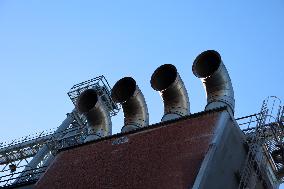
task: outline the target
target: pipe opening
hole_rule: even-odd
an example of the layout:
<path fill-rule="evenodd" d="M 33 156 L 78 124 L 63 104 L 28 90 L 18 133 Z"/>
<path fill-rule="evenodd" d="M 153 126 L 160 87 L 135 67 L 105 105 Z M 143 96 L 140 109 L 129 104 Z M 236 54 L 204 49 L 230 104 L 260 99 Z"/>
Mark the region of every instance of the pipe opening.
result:
<path fill-rule="evenodd" d="M 128 100 L 134 93 L 136 89 L 136 82 L 133 78 L 129 77 L 125 77 L 121 79 L 114 85 L 114 86 L 112 90 L 112 95 L 111 95 L 113 100 L 118 103 L 122 103 Z"/>
<path fill-rule="evenodd" d="M 199 55 L 198 55 L 193 64 L 193 71 L 194 75 L 200 78 L 205 78 L 213 74 L 219 67 L 221 63 L 221 58 L 220 54 L 216 51 L 212 50 L 209 50 L 205 51 Z"/>
<path fill-rule="evenodd" d="M 77 101 L 77 107 L 80 113 L 86 113 L 90 111 L 96 104 L 98 100 L 98 96 L 95 90 L 93 89 L 87 89 L 80 95 L 78 100 Z"/>
<path fill-rule="evenodd" d="M 176 80 L 177 74 L 177 70 L 175 66 L 170 64 L 165 64 L 156 69 L 151 78 L 151 85 L 153 89 L 159 91 L 163 90 L 167 88 Z"/>

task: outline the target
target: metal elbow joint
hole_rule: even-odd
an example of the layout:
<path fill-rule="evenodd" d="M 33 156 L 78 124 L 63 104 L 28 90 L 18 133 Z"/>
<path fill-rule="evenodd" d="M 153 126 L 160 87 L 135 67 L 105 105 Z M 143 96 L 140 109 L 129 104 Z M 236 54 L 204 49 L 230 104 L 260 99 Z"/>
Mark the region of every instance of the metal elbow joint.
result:
<path fill-rule="evenodd" d="M 144 127 L 149 125 L 149 117 L 147 105 L 144 96 L 133 78 L 129 77 L 125 77 L 117 81 L 112 90 L 111 95 L 114 102 L 122 104 L 122 106 L 124 114 L 124 125 L 122 129 L 122 132 L 126 132 L 137 129 L 137 128 Z"/>
<path fill-rule="evenodd" d="M 93 140 L 106 136 L 111 135 L 112 131 L 112 126 L 110 116 L 108 111 L 105 105 L 102 101 L 100 97 L 94 89 L 88 89 L 83 92 L 82 92 L 77 101 L 77 107 L 78 111 L 84 115 L 86 117 L 88 125 L 88 137 L 84 140 L 86 141 L 84 142 Z"/>
<path fill-rule="evenodd" d="M 159 91 L 164 103 L 164 114 L 161 121 L 165 121 L 178 118 L 186 115 L 190 114 L 190 104 L 188 96 L 187 91 L 181 78 L 175 66 L 170 64 L 164 64 L 155 70 L 151 78 L 151 85 L 154 90 Z"/>
<path fill-rule="evenodd" d="M 222 61 L 220 54 L 216 51 L 212 50 L 207 50 L 198 55 L 193 64 L 192 69 L 193 72 L 196 77 L 200 78 L 203 83 L 207 96 L 207 104 L 205 110 L 217 108 L 222 106 L 226 106 L 231 113 L 234 114 L 235 102 L 233 89 L 230 77 L 226 68 Z"/>

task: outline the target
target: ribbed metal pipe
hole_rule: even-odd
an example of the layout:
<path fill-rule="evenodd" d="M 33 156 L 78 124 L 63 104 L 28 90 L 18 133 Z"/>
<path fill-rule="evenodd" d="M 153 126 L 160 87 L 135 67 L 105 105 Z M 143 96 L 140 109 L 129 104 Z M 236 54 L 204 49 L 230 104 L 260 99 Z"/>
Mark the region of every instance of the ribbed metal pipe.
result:
<path fill-rule="evenodd" d="M 181 78 L 175 66 L 170 64 L 165 64 L 154 70 L 156 71 L 152 74 L 151 81 L 151 85 L 154 90 L 159 91 L 164 103 L 164 116 L 162 117 L 162 121 L 165 121 L 178 118 L 186 115 L 190 114 L 190 105 L 188 96 L 187 91 Z"/>
<path fill-rule="evenodd" d="M 77 107 L 78 111 L 84 115 L 86 117 L 88 125 L 88 136 L 85 140 L 85 141 L 89 141 L 97 139 L 106 136 L 111 135 L 112 131 L 112 126 L 110 116 L 108 111 L 105 105 L 102 101 L 100 97 L 94 89 L 88 89 L 83 92 L 82 92 L 77 101 Z"/>
<path fill-rule="evenodd" d="M 111 94 L 112 98 L 114 102 L 122 104 L 122 106 L 124 114 L 124 125 L 122 129 L 122 132 L 126 132 L 137 129 L 137 128 L 144 127 L 149 125 L 149 117 L 147 105 L 144 96 L 133 78 L 129 77 L 125 77 L 116 82 L 116 83 L 113 88 Z"/>
<path fill-rule="evenodd" d="M 235 101 L 234 97 L 234 93 L 230 77 L 226 68 L 222 61 L 220 54 L 216 51 L 212 50 L 207 50 L 198 55 L 193 64 L 192 69 L 193 72 L 196 77 L 200 78 L 203 83 L 207 96 L 207 104 L 205 110 L 213 109 L 219 107 L 223 106 L 227 106 L 229 111 L 234 114 Z"/>

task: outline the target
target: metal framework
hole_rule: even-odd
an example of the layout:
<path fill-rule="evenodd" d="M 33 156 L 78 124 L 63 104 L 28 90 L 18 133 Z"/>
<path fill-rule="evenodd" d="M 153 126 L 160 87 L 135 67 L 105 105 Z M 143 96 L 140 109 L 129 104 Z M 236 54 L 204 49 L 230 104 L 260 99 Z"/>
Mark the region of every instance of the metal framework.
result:
<path fill-rule="evenodd" d="M 72 120 L 68 125 L 63 126 L 67 128 L 61 131 L 53 129 L 46 131 L 33 135 L 21 138 L 17 140 L 13 140 L 12 142 L 3 144 L 0 150 L 0 187 L 7 187 L 11 185 L 24 183 L 29 182 L 36 180 L 45 169 L 49 162 L 59 149 L 71 146 L 72 145 L 77 145 L 82 143 L 84 139 L 86 131 L 84 123 L 79 116 L 76 111 L 71 112 L 73 113 L 68 114 L 66 119 Z M 67 137 L 69 141 L 73 141 L 73 143 L 67 142 Z"/>
<path fill-rule="evenodd" d="M 6 143 L 1 143 L 0 148 L 0 188 L 9 188 L 24 183 L 32 183 L 37 181 L 40 176 L 45 170 L 49 163 L 60 149 L 81 144 L 87 135 L 86 126 L 86 120 L 74 110 L 67 115 L 67 119 L 62 123 L 64 129 L 53 129 L 25 137 Z M 262 171 L 270 172 L 273 177 L 276 184 L 284 182 L 284 128 L 283 124 L 284 109 L 281 105 L 281 101 L 275 96 L 268 98 L 264 101 L 260 112 L 252 115 L 236 119 L 240 127 L 242 128 L 247 140 L 248 154 L 245 162 L 240 172 L 240 182 L 239 189 L 247 188 L 251 183 L 252 176 L 261 175 Z M 100 91 L 100 94 L 105 97 L 105 102 L 112 108 L 112 115 L 116 115 L 120 107 L 113 103 L 109 96 L 110 92 L 105 84 L 99 84 L 105 77 L 99 77 L 76 85 L 74 85 L 68 93 L 68 94 L 73 103 L 76 104 L 76 100 L 80 93 L 89 88 L 95 88 Z M 268 163 L 272 169 L 262 168 Z"/>
<path fill-rule="evenodd" d="M 98 93 L 102 100 L 105 104 L 109 111 L 111 116 L 116 116 L 120 109 L 120 106 L 113 101 L 111 97 L 111 92 L 110 94 L 111 89 L 105 77 L 103 75 L 80 83 L 73 86 L 67 94 L 73 103 L 76 108 L 77 104 L 77 100 L 80 94 L 84 91 L 88 89 L 95 89 Z"/>
<path fill-rule="evenodd" d="M 57 129 L 53 129 L 32 135 L 27 136 L 10 142 L 0 143 L 0 188 L 10 188 L 25 183 L 31 183 L 37 181 L 41 174 L 44 173 L 46 168 L 60 149 L 78 145 L 83 143 L 87 135 L 86 121 L 85 117 L 81 115 L 74 109 L 72 112 L 67 114 L 67 117 Z M 95 89 L 102 100 L 108 108 L 111 116 L 115 116 L 120 110 L 120 106 L 113 102 L 110 95 L 110 87 L 104 76 L 100 76 L 75 85 L 67 93 L 76 108 L 76 103 L 77 99 L 82 92 L 87 89 Z"/>
<path fill-rule="evenodd" d="M 283 139 L 284 137 L 283 116 L 284 110 L 281 104 L 281 100 L 275 96 L 271 96 L 264 100 L 261 109 L 260 113 L 248 116 L 242 118 L 236 119 L 240 127 L 245 127 L 243 130 L 244 134 L 246 135 L 248 151 L 245 163 L 240 172 L 240 180 L 239 189 L 244 189 L 249 187 L 254 189 L 255 182 L 251 182 L 252 177 L 257 177 L 261 178 L 262 172 L 270 173 L 270 177 L 272 178 L 273 185 L 277 186 L 284 181 L 284 153 L 280 153 L 278 157 L 278 162 L 273 155 L 275 152 L 284 149 Z M 271 165 L 268 167 L 265 165 Z M 269 169 L 270 166 L 273 169 Z"/>

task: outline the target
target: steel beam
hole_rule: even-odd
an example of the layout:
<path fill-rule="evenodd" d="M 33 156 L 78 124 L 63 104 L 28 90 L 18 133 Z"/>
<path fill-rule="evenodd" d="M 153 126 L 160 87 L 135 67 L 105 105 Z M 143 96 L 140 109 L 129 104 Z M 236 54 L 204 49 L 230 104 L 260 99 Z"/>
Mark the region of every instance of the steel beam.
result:
<path fill-rule="evenodd" d="M 25 178 L 25 174 L 29 174 L 29 170 L 31 170 L 37 168 L 37 165 L 41 163 L 43 159 L 50 151 L 50 150 L 47 144 L 44 144 L 43 147 L 41 147 L 37 153 L 25 168 L 22 174 L 20 174 L 16 180 L 13 182 L 16 183 L 20 181 L 21 181 L 21 177 Z M 52 135 L 52 138 L 58 138 L 64 133 L 63 131 L 67 129 L 73 121 L 74 121 L 75 117 L 73 114 L 75 113 L 75 108 L 72 112 L 67 114 L 67 117 Z M 46 162 L 52 162 L 47 159 Z M 54 157 L 50 157 L 48 158 L 52 158 Z"/>

